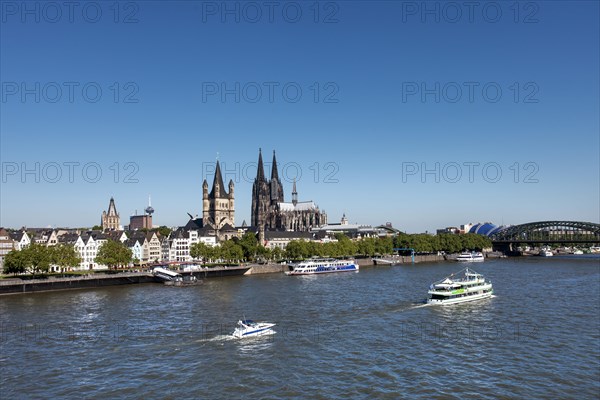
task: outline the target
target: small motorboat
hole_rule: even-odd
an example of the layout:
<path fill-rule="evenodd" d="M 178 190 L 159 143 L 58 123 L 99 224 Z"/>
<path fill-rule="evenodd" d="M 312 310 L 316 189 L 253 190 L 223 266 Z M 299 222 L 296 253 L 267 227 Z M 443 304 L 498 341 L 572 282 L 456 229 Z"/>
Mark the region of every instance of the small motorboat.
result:
<path fill-rule="evenodd" d="M 236 338 L 254 337 L 255 336 L 271 335 L 277 333 L 271 328 L 276 325 L 275 323 L 261 322 L 256 322 L 249 320 L 243 319 L 245 320 L 239 320 L 235 329 L 232 335 Z"/>

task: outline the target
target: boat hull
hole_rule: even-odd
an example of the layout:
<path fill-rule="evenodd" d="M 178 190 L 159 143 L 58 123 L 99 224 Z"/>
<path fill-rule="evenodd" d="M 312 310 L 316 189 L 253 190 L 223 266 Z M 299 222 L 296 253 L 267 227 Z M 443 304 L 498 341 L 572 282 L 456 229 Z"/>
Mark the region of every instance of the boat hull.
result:
<path fill-rule="evenodd" d="M 320 270 L 319 269 L 312 271 L 293 271 L 295 270 L 285 272 L 286 275 L 306 275 L 325 274 L 329 273 L 350 272 L 359 272 L 359 266 L 354 264 L 346 266 L 326 269 Z"/>
<path fill-rule="evenodd" d="M 254 327 L 249 327 L 246 329 L 242 329 L 238 328 L 233 332 L 232 336 L 239 339 L 240 338 L 254 337 L 261 336 L 272 335 L 276 333 L 272 328 L 276 325 L 274 324 L 264 324 Z"/>
<path fill-rule="evenodd" d="M 443 305 L 447 305 L 467 302 L 489 298 L 493 295 L 492 291 L 483 293 L 456 298 L 450 299 L 428 299 L 427 302 L 428 304 Z"/>

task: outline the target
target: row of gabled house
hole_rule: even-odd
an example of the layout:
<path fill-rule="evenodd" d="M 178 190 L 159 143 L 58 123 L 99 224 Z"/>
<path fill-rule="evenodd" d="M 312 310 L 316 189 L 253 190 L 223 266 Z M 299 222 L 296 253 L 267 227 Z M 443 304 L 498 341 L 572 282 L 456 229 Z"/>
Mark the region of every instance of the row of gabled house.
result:
<path fill-rule="evenodd" d="M 189 229 L 184 226 L 175 230 L 167 237 L 161 236 L 158 232 L 128 231 L 109 231 L 51 230 L 33 229 L 11 230 L 0 228 L 0 272 L 3 270 L 4 258 L 11 250 L 19 251 L 34 243 L 50 246 L 61 244 L 73 245 L 81 260 L 79 266 L 72 269 L 85 270 L 97 270 L 106 269 L 107 267 L 96 262 L 96 256 L 101 245 L 109 240 L 119 241 L 132 250 L 133 263 L 137 265 L 145 265 L 170 261 L 183 262 L 191 261 L 190 248 L 194 243 L 202 242 L 213 246 L 217 244 L 215 233 L 205 229 Z M 51 265 L 51 272 L 60 272 L 58 267 Z"/>

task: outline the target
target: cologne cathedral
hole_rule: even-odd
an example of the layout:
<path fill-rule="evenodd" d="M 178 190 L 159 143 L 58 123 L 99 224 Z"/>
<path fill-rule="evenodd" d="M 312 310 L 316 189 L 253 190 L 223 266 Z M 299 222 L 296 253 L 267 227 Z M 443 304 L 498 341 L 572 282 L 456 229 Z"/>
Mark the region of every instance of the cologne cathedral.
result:
<path fill-rule="evenodd" d="M 306 231 L 327 224 L 327 215 L 312 201 L 298 201 L 298 194 L 296 190 L 296 184 L 294 180 L 291 202 L 285 202 L 283 188 L 278 172 L 275 151 L 273 157 L 270 180 L 266 180 L 261 150 L 259 148 L 257 175 L 253 183 L 252 196 L 251 225 L 255 227 L 260 231 L 271 230 Z"/>

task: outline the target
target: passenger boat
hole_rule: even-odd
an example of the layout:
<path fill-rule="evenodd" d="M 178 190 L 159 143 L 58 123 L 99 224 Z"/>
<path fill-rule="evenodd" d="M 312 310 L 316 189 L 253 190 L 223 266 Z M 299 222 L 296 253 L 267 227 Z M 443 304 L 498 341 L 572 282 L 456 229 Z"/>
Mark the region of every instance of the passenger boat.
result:
<path fill-rule="evenodd" d="M 157 267 L 152 270 L 154 276 L 159 279 L 166 282 L 167 281 L 174 281 L 178 279 L 182 279 L 182 275 L 179 273 L 170 270 L 166 268 L 158 267 Z"/>
<path fill-rule="evenodd" d="M 198 280 L 195 276 L 191 275 L 187 275 L 185 276 L 180 276 L 176 277 L 173 279 L 164 281 L 164 285 L 169 286 L 181 287 L 186 286 L 193 286 L 198 285 L 203 283 L 203 281 L 202 280 Z"/>
<path fill-rule="evenodd" d="M 431 285 L 428 294 L 427 304 L 452 304 L 466 302 L 491 297 L 493 293 L 492 283 L 484 278 L 482 275 L 468 268 L 462 270 L 443 279 Z"/>
<path fill-rule="evenodd" d="M 249 320 L 243 319 L 245 320 L 239 320 L 235 329 L 232 335 L 236 338 L 241 338 L 267 335 L 271 335 L 277 333 L 271 328 L 276 325 L 275 323 L 261 322 L 256 322 Z"/>
<path fill-rule="evenodd" d="M 301 275 L 316 274 L 342 272 L 357 272 L 360 266 L 354 262 L 354 260 L 319 259 L 311 259 L 311 260 L 298 263 L 288 264 L 290 270 L 286 272 L 286 275 Z"/>
<path fill-rule="evenodd" d="M 540 251 L 539 255 L 543 257 L 552 257 L 554 254 L 549 249 L 545 248 L 544 248 Z"/>
<path fill-rule="evenodd" d="M 483 262 L 484 260 L 484 255 L 480 252 L 462 252 L 456 259 L 456 261 L 461 262 Z"/>
<path fill-rule="evenodd" d="M 600 253 L 600 246 L 593 246 L 589 248 L 590 253 L 595 254 L 596 254 Z"/>

